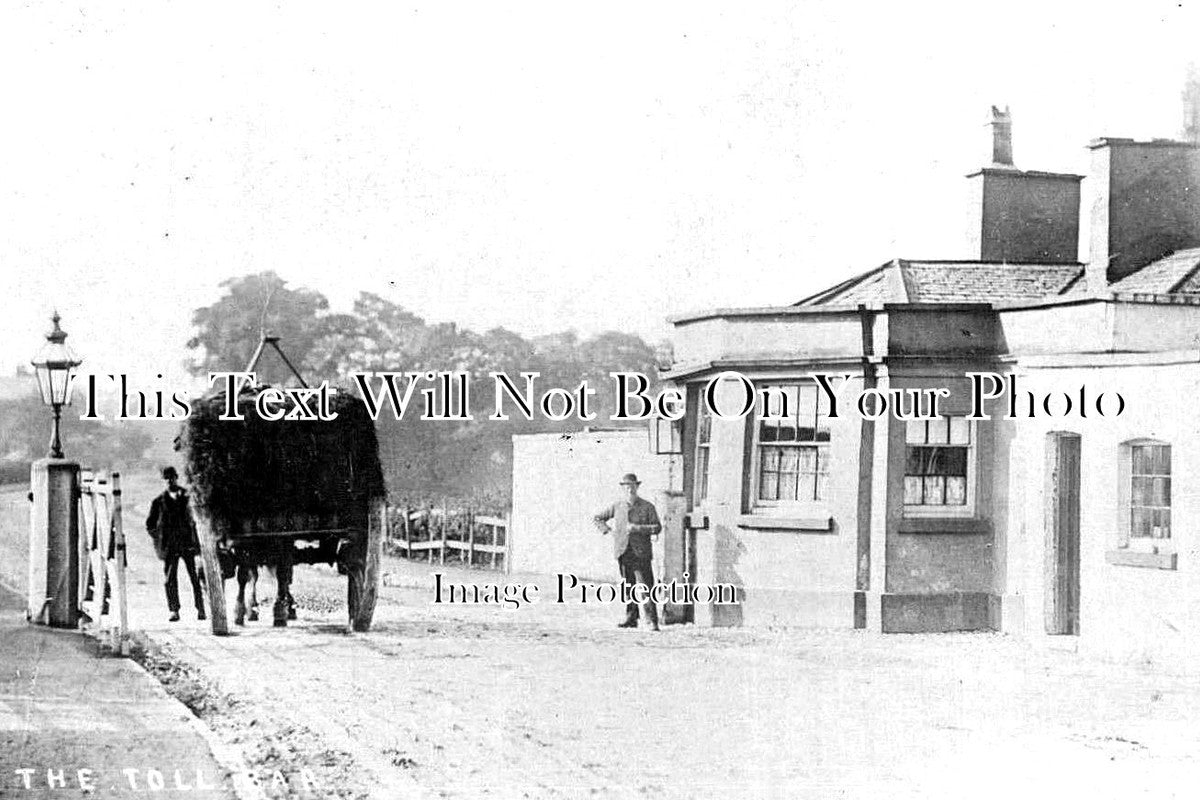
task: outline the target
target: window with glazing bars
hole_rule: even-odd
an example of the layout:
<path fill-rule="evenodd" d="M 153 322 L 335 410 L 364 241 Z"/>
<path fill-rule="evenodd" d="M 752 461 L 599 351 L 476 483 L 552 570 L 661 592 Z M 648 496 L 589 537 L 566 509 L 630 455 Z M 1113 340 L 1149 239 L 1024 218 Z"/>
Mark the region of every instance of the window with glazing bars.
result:
<path fill-rule="evenodd" d="M 768 384 L 759 388 L 767 390 L 768 401 L 765 409 L 760 408 L 756 428 L 757 502 L 768 504 L 820 501 L 826 499 L 828 492 L 830 436 L 827 402 L 815 384 L 787 385 Z"/>
<path fill-rule="evenodd" d="M 933 420 L 910 421 L 906 422 L 906 463 L 904 483 L 904 505 L 909 506 L 938 507 L 968 506 L 971 463 L 971 424 L 966 418 L 949 416 Z"/>
<path fill-rule="evenodd" d="M 1162 444 L 1148 444 L 1130 446 L 1130 538 L 1170 539 L 1171 534 L 1171 446 Z"/>
<path fill-rule="evenodd" d="M 698 504 L 707 498 L 709 466 L 712 414 L 705 401 L 700 398 L 697 419 L 697 429 L 695 453 L 694 487 L 693 491 L 694 501 Z"/>

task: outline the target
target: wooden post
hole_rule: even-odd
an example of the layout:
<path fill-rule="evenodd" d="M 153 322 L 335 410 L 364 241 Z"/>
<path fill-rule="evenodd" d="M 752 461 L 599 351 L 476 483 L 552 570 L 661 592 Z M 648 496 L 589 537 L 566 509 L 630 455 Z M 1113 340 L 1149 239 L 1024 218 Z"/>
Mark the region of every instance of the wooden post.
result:
<path fill-rule="evenodd" d="M 444 565 L 445 561 L 446 545 L 446 539 L 448 519 L 448 505 L 445 497 L 443 500 L 441 521 L 440 525 L 441 535 L 441 545 L 439 559 L 439 563 Z"/>
<path fill-rule="evenodd" d="M 505 533 L 504 569 L 507 575 L 511 573 L 512 534 L 511 525 L 512 520 L 511 509 L 504 514 L 505 525 L 504 529 Z"/>
<path fill-rule="evenodd" d="M 434 560 L 434 543 L 436 540 L 437 531 L 435 522 L 434 505 L 430 502 L 425 506 L 424 521 L 425 536 L 429 546 L 426 552 L 426 559 L 428 563 L 432 564 Z"/>
<path fill-rule="evenodd" d="M 118 647 L 121 655 L 129 655 L 127 590 L 126 575 L 126 544 L 123 530 L 121 478 L 120 473 L 112 473 L 112 492 L 114 575 L 115 583 L 113 600 L 116 604 L 118 620 Z"/>
<path fill-rule="evenodd" d="M 467 511 L 468 539 L 468 545 L 467 556 L 468 566 L 474 566 L 475 526 L 474 515 L 469 508 Z"/>
<path fill-rule="evenodd" d="M 93 532 L 88 539 L 89 555 L 92 566 L 93 598 L 94 616 L 92 621 L 97 631 L 103 630 L 102 622 L 105 596 L 108 590 L 107 550 L 111 533 L 111 520 L 105 501 L 105 491 L 107 482 L 101 473 L 95 479 L 91 496 Z"/>
<path fill-rule="evenodd" d="M 201 548 L 209 599 L 211 628 L 214 635 L 228 635 L 229 631 L 223 588 L 223 579 L 217 550 L 216 531 L 202 508 L 192 508 L 192 515 Z"/>
<path fill-rule="evenodd" d="M 406 502 L 404 509 L 403 525 L 402 527 L 405 546 L 404 553 L 405 558 L 411 560 L 411 543 L 412 539 L 410 531 L 410 522 L 411 510 Z"/>
<path fill-rule="evenodd" d="M 94 535 L 94 506 L 90 495 L 94 473 L 90 470 L 80 470 L 80 487 L 78 516 L 79 532 L 77 552 L 79 565 L 78 576 L 78 594 L 80 610 L 82 611 L 92 570 L 92 543 Z"/>

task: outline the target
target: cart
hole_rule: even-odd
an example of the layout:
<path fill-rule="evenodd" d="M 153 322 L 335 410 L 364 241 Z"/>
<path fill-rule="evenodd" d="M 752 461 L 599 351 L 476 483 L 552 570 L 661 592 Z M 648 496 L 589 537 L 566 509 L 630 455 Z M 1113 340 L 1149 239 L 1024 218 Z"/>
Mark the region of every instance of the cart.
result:
<path fill-rule="evenodd" d="M 256 411 L 254 399 L 264 386 L 247 387 L 238 395 L 236 406 L 243 420 L 220 420 L 228 401 L 224 393 L 212 394 L 195 403 L 176 445 L 184 454 L 188 481 L 191 485 L 191 507 L 204 566 L 212 633 L 225 636 L 229 630 L 223 582 L 239 567 L 274 567 L 277 582 L 274 625 L 286 626 L 293 565 L 328 563 L 347 577 L 348 624 L 353 631 L 366 632 L 370 627 L 375 607 L 387 521 L 384 484 L 373 423 L 360 400 L 345 394 L 332 394 L 331 407 L 338 417 L 331 421 L 262 419 Z M 264 335 L 247 371 L 251 373 L 265 346 L 272 345 L 289 365 L 274 337 Z M 302 387 L 308 386 L 292 367 Z"/>

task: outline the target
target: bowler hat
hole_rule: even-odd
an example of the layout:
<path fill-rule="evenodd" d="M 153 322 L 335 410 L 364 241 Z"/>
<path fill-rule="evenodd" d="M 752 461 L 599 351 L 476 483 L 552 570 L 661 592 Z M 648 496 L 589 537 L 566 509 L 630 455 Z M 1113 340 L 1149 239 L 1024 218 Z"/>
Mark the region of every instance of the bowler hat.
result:
<path fill-rule="evenodd" d="M 179 477 L 177 471 L 173 466 L 167 466 L 161 470 L 161 474 L 163 479 L 175 478 Z"/>
<path fill-rule="evenodd" d="M 641 485 L 635 473 L 627 473 L 622 478 L 619 485 Z"/>

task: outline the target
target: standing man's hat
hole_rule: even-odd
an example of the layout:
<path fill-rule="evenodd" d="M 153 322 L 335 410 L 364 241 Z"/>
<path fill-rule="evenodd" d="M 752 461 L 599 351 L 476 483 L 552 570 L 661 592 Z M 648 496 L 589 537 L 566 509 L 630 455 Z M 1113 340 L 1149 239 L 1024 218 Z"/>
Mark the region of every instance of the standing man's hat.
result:
<path fill-rule="evenodd" d="M 172 477 L 178 478 L 177 470 L 172 466 L 167 466 L 161 470 L 161 474 L 163 479 L 168 479 Z"/>
<path fill-rule="evenodd" d="M 619 485 L 641 485 L 635 473 L 627 473 L 622 478 Z"/>

